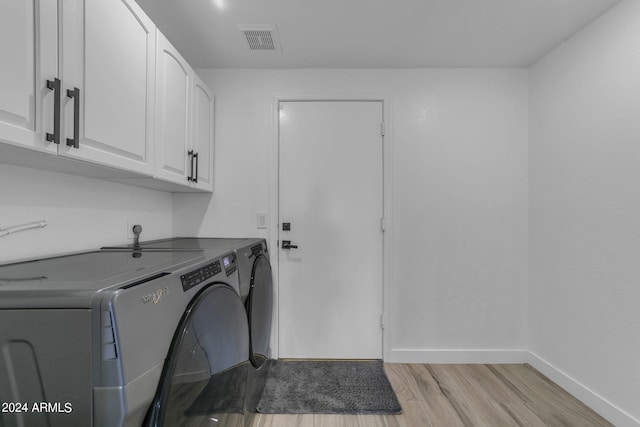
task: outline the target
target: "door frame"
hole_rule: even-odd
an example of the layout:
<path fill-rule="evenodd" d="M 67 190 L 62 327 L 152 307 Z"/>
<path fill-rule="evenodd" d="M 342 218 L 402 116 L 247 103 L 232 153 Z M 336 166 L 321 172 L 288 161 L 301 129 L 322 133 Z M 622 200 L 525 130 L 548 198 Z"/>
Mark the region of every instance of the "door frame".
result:
<path fill-rule="evenodd" d="M 273 359 L 279 358 L 279 253 L 278 241 L 279 229 L 279 138 L 280 134 L 279 123 L 279 105 L 280 101 L 310 102 L 382 102 L 384 127 L 383 144 L 383 183 L 382 194 L 385 229 L 382 235 L 383 242 L 382 267 L 382 316 L 381 321 L 384 326 L 382 333 L 382 350 L 383 360 L 387 360 L 391 355 L 390 327 L 392 318 L 390 310 L 391 293 L 392 225 L 392 190 L 392 136 L 391 95 L 384 93 L 326 93 L 274 94 L 271 101 L 272 131 L 271 142 L 269 146 L 269 209 L 272 214 L 269 220 L 269 250 L 271 256 L 274 285 L 273 318 L 271 340 L 270 345 Z"/>

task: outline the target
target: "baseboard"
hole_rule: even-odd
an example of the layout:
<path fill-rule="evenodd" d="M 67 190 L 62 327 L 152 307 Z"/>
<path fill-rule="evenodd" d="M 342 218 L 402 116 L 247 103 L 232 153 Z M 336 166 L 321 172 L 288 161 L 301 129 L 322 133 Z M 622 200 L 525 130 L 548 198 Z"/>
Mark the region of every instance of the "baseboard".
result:
<path fill-rule="evenodd" d="M 475 349 L 455 350 L 400 349 L 392 349 L 385 356 L 385 362 L 396 363 L 429 363 L 438 364 L 445 363 L 486 364 L 516 364 L 527 363 L 528 359 L 527 350 L 504 350 L 500 349 L 490 350 L 479 350 Z"/>
<path fill-rule="evenodd" d="M 640 420 L 636 419 L 568 375 L 545 360 L 541 358 L 532 352 L 528 352 L 528 363 L 579 400 L 585 404 L 617 427 L 640 427 Z"/>

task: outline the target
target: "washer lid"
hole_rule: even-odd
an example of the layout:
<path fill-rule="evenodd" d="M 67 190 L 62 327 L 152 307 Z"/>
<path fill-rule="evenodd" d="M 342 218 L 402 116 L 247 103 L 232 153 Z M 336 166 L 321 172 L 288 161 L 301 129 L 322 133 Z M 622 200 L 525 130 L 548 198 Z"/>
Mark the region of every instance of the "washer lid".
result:
<path fill-rule="evenodd" d="M 79 299 L 90 301 L 93 296 L 100 291 L 111 288 L 118 288 L 132 282 L 163 272 L 170 272 L 188 262 L 196 262 L 204 259 L 203 251 L 175 252 L 146 252 L 142 253 L 127 251 L 96 251 L 5 265 L 0 267 L 0 308 L 50 306 L 47 300 L 68 301 L 64 306 L 77 306 Z"/>

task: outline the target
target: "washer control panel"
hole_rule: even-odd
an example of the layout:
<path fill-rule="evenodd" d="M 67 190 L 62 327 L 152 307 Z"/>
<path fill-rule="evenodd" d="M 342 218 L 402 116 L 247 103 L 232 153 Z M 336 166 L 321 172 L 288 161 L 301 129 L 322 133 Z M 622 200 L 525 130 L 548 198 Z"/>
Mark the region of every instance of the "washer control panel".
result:
<path fill-rule="evenodd" d="M 215 262 L 208 264 L 203 267 L 180 276 L 182 284 L 183 290 L 185 292 L 194 287 L 209 279 L 222 271 L 220 261 L 215 261 Z"/>
<path fill-rule="evenodd" d="M 229 276 L 234 273 L 237 269 L 236 255 L 234 251 L 228 255 L 224 256 L 222 260 L 226 276 Z"/>

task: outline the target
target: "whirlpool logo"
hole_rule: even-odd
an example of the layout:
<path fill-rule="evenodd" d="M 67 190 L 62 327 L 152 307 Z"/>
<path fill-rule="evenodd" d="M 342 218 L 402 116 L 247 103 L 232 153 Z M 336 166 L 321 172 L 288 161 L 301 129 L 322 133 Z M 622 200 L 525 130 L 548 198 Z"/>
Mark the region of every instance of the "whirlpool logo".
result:
<path fill-rule="evenodd" d="M 144 296 L 142 298 L 143 303 L 146 304 L 150 303 L 157 304 L 163 298 L 168 296 L 169 294 L 169 289 L 170 288 L 166 287 L 165 288 L 161 288 L 156 290 L 155 291 Z"/>

